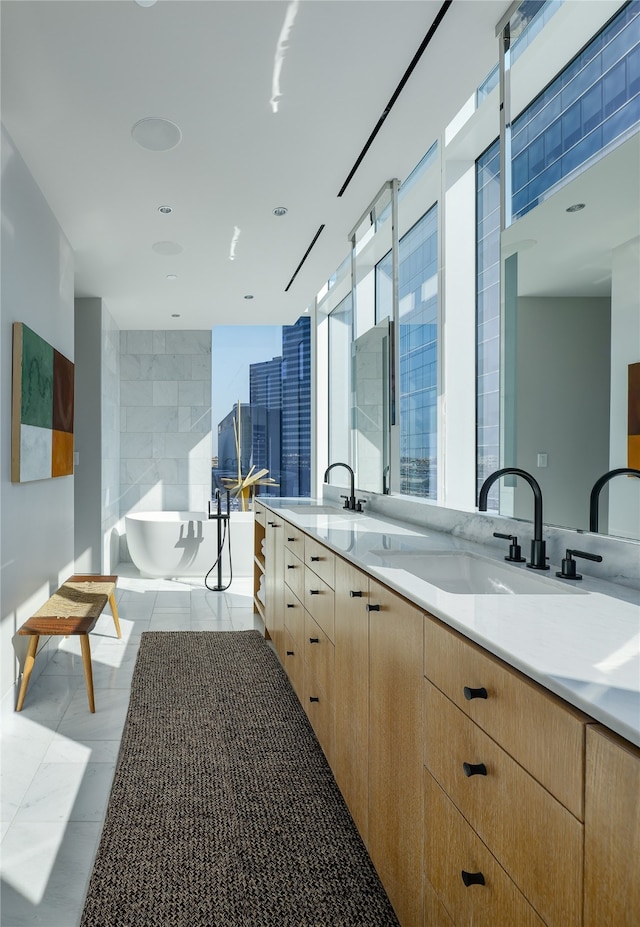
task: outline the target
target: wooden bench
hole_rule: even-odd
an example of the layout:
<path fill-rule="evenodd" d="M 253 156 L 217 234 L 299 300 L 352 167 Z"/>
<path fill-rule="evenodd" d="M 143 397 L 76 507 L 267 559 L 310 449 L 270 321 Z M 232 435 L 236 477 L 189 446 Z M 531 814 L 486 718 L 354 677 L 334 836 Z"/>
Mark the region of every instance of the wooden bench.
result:
<path fill-rule="evenodd" d="M 26 658 L 16 710 L 21 711 L 33 669 L 40 636 L 79 635 L 90 711 L 95 713 L 95 708 L 89 634 L 93 629 L 105 606 L 109 601 L 118 639 L 122 637 L 115 598 L 117 575 L 74 574 L 48 599 L 40 609 L 21 626 L 17 633 L 31 637 Z"/>

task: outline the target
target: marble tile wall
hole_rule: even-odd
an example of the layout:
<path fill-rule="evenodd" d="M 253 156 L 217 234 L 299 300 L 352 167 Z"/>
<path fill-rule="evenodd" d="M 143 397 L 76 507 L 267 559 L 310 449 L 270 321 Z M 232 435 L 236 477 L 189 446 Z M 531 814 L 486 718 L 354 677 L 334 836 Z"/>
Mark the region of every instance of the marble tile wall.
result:
<path fill-rule="evenodd" d="M 205 512 L 211 494 L 211 331 L 120 331 L 120 518 L 131 511 L 184 510 Z M 125 541 L 122 537 L 120 555 L 122 560 L 129 559 Z"/>

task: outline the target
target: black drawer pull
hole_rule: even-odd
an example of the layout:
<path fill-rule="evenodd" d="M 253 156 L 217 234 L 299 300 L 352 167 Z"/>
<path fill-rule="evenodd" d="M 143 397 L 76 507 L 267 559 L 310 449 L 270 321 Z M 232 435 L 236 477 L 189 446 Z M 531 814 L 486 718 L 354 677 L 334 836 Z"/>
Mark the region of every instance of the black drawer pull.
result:
<path fill-rule="evenodd" d="M 311 589 L 313 590 L 309 590 L 310 595 L 316 595 L 320 594 L 320 590 L 315 590 Z"/>
<path fill-rule="evenodd" d="M 477 872 L 473 873 L 462 870 L 461 874 L 464 885 L 468 887 L 475 884 L 480 885 L 485 885 L 485 879 L 482 872 Z"/>
<path fill-rule="evenodd" d="M 319 638 L 311 638 L 310 636 L 309 641 L 309 643 L 319 643 Z"/>
<path fill-rule="evenodd" d="M 311 556 L 310 559 L 311 562 L 321 561 L 321 557 L 319 556 Z"/>
<path fill-rule="evenodd" d="M 349 594 L 350 594 L 350 597 L 362 597 L 363 594 L 362 591 L 357 591 L 351 590 Z"/>
<path fill-rule="evenodd" d="M 289 608 L 296 608 L 295 603 L 287 603 L 286 607 Z"/>
<path fill-rule="evenodd" d="M 294 654 L 295 656 L 294 651 L 289 650 L 285 653 L 289 656 L 293 656 Z"/>
<path fill-rule="evenodd" d="M 366 604 L 366 609 L 368 612 L 375 611 L 377 612 L 381 610 L 381 606 L 378 604 Z"/>
<path fill-rule="evenodd" d="M 311 702 L 318 702 L 320 701 L 319 697 L 310 697 L 309 700 Z"/>
<path fill-rule="evenodd" d="M 296 539 L 293 537 L 288 537 L 287 540 L 289 542 L 294 542 Z"/>
<path fill-rule="evenodd" d="M 269 521 L 268 524 L 269 526 L 274 527 L 276 526 L 276 523 L 272 521 Z"/>
<path fill-rule="evenodd" d="M 484 763 L 472 764 L 465 762 L 463 764 L 463 770 L 466 777 L 471 777 L 475 775 L 487 776 L 487 771 L 486 767 Z"/>
<path fill-rule="evenodd" d="M 477 698 L 487 699 L 488 697 L 486 688 L 482 687 L 478 688 L 472 688 L 465 686 L 463 690 L 465 699 L 470 700 Z"/>
<path fill-rule="evenodd" d="M 287 564 L 287 569 L 292 569 L 296 568 L 296 565 L 292 564 Z"/>

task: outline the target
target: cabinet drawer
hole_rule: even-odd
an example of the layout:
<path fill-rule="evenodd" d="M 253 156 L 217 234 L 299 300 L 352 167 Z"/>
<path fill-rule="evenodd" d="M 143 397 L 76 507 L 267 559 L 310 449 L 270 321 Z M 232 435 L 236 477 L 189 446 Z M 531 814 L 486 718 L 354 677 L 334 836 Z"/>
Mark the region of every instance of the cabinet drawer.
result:
<path fill-rule="evenodd" d="M 304 608 L 301 603 L 291 591 L 289 588 L 285 587 L 284 604 L 284 624 L 286 628 L 300 652 L 302 657 L 304 654 L 304 634 L 305 612 Z"/>
<path fill-rule="evenodd" d="M 431 883 L 425 877 L 423 886 L 424 890 L 424 927 L 456 927 L 438 897 Z"/>
<path fill-rule="evenodd" d="M 325 693 L 333 702 L 334 688 L 334 646 L 327 636 L 308 613 L 305 613 L 304 654 L 305 660 L 315 678 Z"/>
<path fill-rule="evenodd" d="M 322 544 L 305 535 L 305 564 L 309 568 L 317 575 L 325 581 L 332 589 L 335 588 L 335 555 Z"/>
<path fill-rule="evenodd" d="M 333 768 L 334 758 L 334 715 L 333 702 L 323 690 L 308 665 L 305 662 L 304 675 L 304 695 L 302 703 L 321 747 L 331 767 Z"/>
<path fill-rule="evenodd" d="M 305 572 L 304 603 L 305 607 L 330 640 L 334 643 L 334 590 L 306 566 Z"/>
<path fill-rule="evenodd" d="M 584 804 L 583 795 L 585 724 L 589 719 L 581 713 L 461 635 L 429 617 L 425 624 L 425 648 L 424 657 L 425 675 L 555 796 L 580 820 L 584 820 Z"/>
<path fill-rule="evenodd" d="M 425 874 L 457 927 L 544 927 L 544 923 L 427 770 L 424 772 L 425 844 Z M 463 873 L 477 877 L 481 874 L 484 884 L 471 884 L 467 886 L 463 880 Z"/>
<path fill-rule="evenodd" d="M 264 527 L 266 522 L 265 512 L 265 508 L 261 505 L 254 502 L 254 522 Z"/>
<path fill-rule="evenodd" d="M 289 549 L 285 547 L 284 552 L 284 580 L 286 584 L 300 602 L 304 601 L 305 577 L 305 570 L 304 563 Z"/>
<path fill-rule="evenodd" d="M 302 561 L 304 561 L 304 554 L 305 536 L 303 532 L 289 523 L 285 522 L 283 527 L 284 537 L 284 543 L 285 547 L 292 551 Z"/>
<path fill-rule="evenodd" d="M 588 726 L 586 744 L 585 877 L 585 927 L 602 927 L 609 924 L 619 927 L 636 927 L 640 922 L 640 886 L 638 876 L 638 863 L 640 859 L 640 749 L 600 726 Z"/>
<path fill-rule="evenodd" d="M 284 636 L 284 654 L 283 658 L 285 671 L 286 671 L 292 686 L 298 698 L 302 701 L 304 694 L 303 688 L 304 678 L 304 665 L 303 650 L 296 643 L 289 632 L 285 627 Z"/>
<path fill-rule="evenodd" d="M 528 773 L 434 686 L 425 679 L 425 765 L 545 922 L 562 927 L 579 927 L 582 907 L 583 826 Z"/>

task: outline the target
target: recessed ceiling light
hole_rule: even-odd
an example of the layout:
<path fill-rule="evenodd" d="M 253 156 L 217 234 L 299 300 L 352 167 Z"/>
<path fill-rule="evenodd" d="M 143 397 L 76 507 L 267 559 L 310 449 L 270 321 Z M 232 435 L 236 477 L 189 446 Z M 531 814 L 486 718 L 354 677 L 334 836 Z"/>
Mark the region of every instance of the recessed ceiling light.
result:
<path fill-rule="evenodd" d="M 172 207 L 171 207 L 167 205 L 163 205 L 158 207 L 158 211 L 162 214 L 168 215 L 169 214 L 173 212 Z"/>
<path fill-rule="evenodd" d="M 255 297 L 251 294 L 248 294 L 244 296 L 245 301 L 246 300 L 251 300 Z"/>
<path fill-rule="evenodd" d="M 177 255 L 183 252 L 183 247 L 179 243 L 168 241 L 157 241 L 152 246 L 152 250 L 158 254 L 169 256 Z"/>
<path fill-rule="evenodd" d="M 566 212 L 571 213 L 577 212 L 583 210 L 587 204 L 583 203 L 576 203 L 566 208 Z"/>
<path fill-rule="evenodd" d="M 179 318 L 181 317 L 180 314 L 176 313 L 172 313 L 171 316 L 173 318 Z"/>
<path fill-rule="evenodd" d="M 135 0 L 135 1 L 139 6 L 143 8 L 147 8 L 153 6 L 158 1 L 156 0 Z"/>
<path fill-rule="evenodd" d="M 287 214 L 288 210 L 286 207 L 277 207 L 273 209 L 273 214 L 278 217 L 281 217 Z"/>
<path fill-rule="evenodd" d="M 166 279 L 170 281 L 174 281 L 177 280 L 177 275 L 175 274 L 168 274 L 167 276 L 166 274 Z"/>
<path fill-rule="evenodd" d="M 182 138 L 182 132 L 176 124 L 162 117 L 145 117 L 134 124 L 131 130 L 132 137 L 143 149 L 154 151 L 165 151 L 170 150 L 178 145 Z"/>

